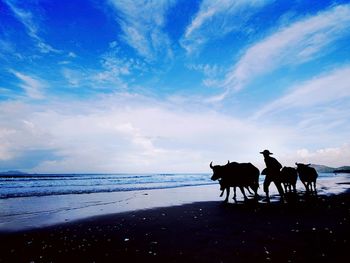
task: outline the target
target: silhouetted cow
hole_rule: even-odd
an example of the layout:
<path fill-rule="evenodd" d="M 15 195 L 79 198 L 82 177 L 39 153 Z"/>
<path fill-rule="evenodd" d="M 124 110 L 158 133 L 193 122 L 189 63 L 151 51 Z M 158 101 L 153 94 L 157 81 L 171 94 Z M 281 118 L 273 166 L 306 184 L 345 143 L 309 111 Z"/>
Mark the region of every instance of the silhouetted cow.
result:
<path fill-rule="evenodd" d="M 234 187 L 239 187 L 243 195 L 245 200 L 247 200 L 246 193 L 245 195 L 244 187 L 251 187 L 255 194 L 255 197 L 257 197 L 257 192 L 259 185 L 258 178 L 259 180 L 259 170 L 255 166 L 250 163 L 245 163 L 229 162 L 225 165 L 217 165 L 213 166 L 211 161 L 210 167 L 213 171 L 213 176 L 212 174 L 211 180 L 216 180 L 221 179 L 222 188 L 226 190 L 227 194 L 225 200 L 227 203 L 230 191 L 230 187 Z"/>
<path fill-rule="evenodd" d="M 230 193 L 228 192 L 230 188 L 229 183 L 224 180 L 226 179 L 219 179 L 220 189 L 222 191 L 220 195 L 220 197 L 222 197 L 226 189 L 227 195 Z M 236 201 L 236 186 L 233 187 L 234 193 L 234 195 L 232 199 Z M 249 193 L 250 194 L 254 194 L 250 191 L 249 187 L 245 187 Z"/>
<path fill-rule="evenodd" d="M 281 180 L 284 186 L 285 192 L 292 192 L 292 186 L 293 188 L 293 192 L 296 193 L 296 184 L 298 175 L 296 169 L 292 167 L 283 167 L 281 171 Z"/>
<path fill-rule="evenodd" d="M 318 176 L 317 172 L 316 171 L 313 167 L 310 167 L 310 164 L 295 163 L 297 166 L 297 171 L 299 175 L 299 177 L 301 181 L 304 185 L 307 193 L 310 192 L 312 193 L 313 191 L 316 195 L 316 180 Z"/>

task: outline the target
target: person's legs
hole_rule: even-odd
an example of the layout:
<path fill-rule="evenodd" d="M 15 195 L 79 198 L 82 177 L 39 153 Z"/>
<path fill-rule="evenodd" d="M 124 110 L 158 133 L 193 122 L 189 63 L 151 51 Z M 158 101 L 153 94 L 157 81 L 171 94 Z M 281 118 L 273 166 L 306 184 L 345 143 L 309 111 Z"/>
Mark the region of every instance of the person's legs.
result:
<path fill-rule="evenodd" d="M 284 192 L 280 181 L 278 180 L 274 180 L 274 183 L 278 191 L 280 196 L 280 200 L 283 201 L 284 199 Z"/>
<path fill-rule="evenodd" d="M 269 193 L 269 186 L 271 182 L 271 176 L 267 175 L 266 175 L 263 185 L 263 189 L 266 194 L 266 201 L 269 202 L 270 202 Z"/>

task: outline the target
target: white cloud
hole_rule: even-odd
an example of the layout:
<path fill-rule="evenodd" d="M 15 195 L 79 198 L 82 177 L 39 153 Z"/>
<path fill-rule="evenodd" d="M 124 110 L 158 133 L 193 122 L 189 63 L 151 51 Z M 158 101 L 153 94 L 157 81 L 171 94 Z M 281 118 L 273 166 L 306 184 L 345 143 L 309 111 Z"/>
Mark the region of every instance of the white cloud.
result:
<path fill-rule="evenodd" d="M 17 6 L 17 1 L 9 0 L 5 0 L 5 3 L 8 5 L 15 16 L 24 26 L 28 34 L 35 42 L 41 53 L 48 53 L 52 52 L 56 53 L 60 53 L 61 51 L 54 48 L 50 45 L 45 42 L 39 35 L 38 25 L 35 22 L 33 18 L 33 14 L 29 11 L 21 8 Z"/>
<path fill-rule="evenodd" d="M 129 59 L 124 57 L 120 57 L 118 53 L 118 49 L 106 52 L 99 57 L 100 68 L 96 69 L 92 68 L 70 68 L 67 66 L 63 67 L 61 71 L 63 76 L 71 87 L 79 87 L 83 86 L 88 87 L 95 89 L 108 88 L 112 88 L 118 90 L 127 88 L 127 85 L 125 81 L 123 81 L 123 77 L 129 76 L 132 72 L 134 73 L 138 70 L 142 69 L 144 65 L 139 60 L 135 59 Z M 59 64 L 64 65 L 70 64 L 63 61 Z"/>
<path fill-rule="evenodd" d="M 72 58 L 76 58 L 78 56 L 73 52 L 72 51 L 68 53 L 68 57 Z"/>
<path fill-rule="evenodd" d="M 62 60 L 64 61 L 59 61 L 58 64 L 61 65 L 66 65 L 71 63 L 71 61 L 67 60 Z"/>
<path fill-rule="evenodd" d="M 44 97 L 43 90 L 46 86 L 44 82 L 41 80 L 35 77 L 31 76 L 15 71 L 11 71 L 22 83 L 18 85 L 26 92 L 26 94 L 29 98 L 36 99 L 43 99 Z"/>
<path fill-rule="evenodd" d="M 298 149 L 305 149 L 330 148 L 341 145 L 345 143 L 349 143 L 348 135 L 350 132 L 350 66 L 327 72 L 321 75 L 292 87 L 288 88 L 288 92 L 260 109 L 253 115 L 250 121 L 259 123 L 263 126 L 274 125 L 278 124 L 288 128 L 291 134 L 289 140 L 284 142 L 285 150 L 286 160 L 293 159 L 289 163 L 293 164 L 300 156 L 295 154 Z M 317 160 L 317 155 L 313 162 L 322 164 L 324 159 Z M 328 160 L 336 166 L 336 162 L 331 158 Z M 342 161 L 345 165 L 344 159 L 340 159 L 338 163 Z"/>
<path fill-rule="evenodd" d="M 1 142 L 0 149 L 0 160 L 9 160 L 14 157 L 14 156 L 10 149 L 11 149 L 11 146 L 9 142 L 5 140 L 7 139 L 5 138 L 12 136 L 12 135 L 15 131 L 11 129 L 7 128 L 2 128 L 1 126 L 0 131 L 0 139 L 2 143 Z"/>
<path fill-rule="evenodd" d="M 6 61 L 13 61 L 14 57 L 16 59 L 22 60 L 23 58 L 23 56 L 19 53 L 18 53 L 16 49 L 16 45 L 14 43 L 4 39 L 0 39 L 0 59 L 2 59 Z"/>
<path fill-rule="evenodd" d="M 219 75 L 223 74 L 224 72 L 224 68 L 216 64 L 210 65 L 212 64 L 191 64 L 187 65 L 188 69 L 202 73 L 205 77 L 205 78 L 202 82 L 204 86 L 211 87 L 216 87 L 219 83 L 217 79 Z"/>
<path fill-rule="evenodd" d="M 273 1 L 271 0 L 221 0 L 217 1 L 207 0 L 203 0 L 201 4 L 198 12 L 193 19 L 191 23 L 186 29 L 185 33 L 181 41 L 181 45 L 190 53 L 211 39 L 220 37 L 236 29 L 241 29 L 250 16 L 260 8 Z"/>
<path fill-rule="evenodd" d="M 68 82 L 70 86 L 74 87 L 78 87 L 83 81 L 83 80 L 87 78 L 83 75 L 86 75 L 81 71 L 75 70 L 68 68 L 63 68 L 62 71 L 62 73 L 64 77 Z M 65 62 L 64 64 L 66 64 Z"/>
<path fill-rule="evenodd" d="M 117 41 L 113 41 L 109 43 L 109 46 L 111 49 L 119 47 L 118 46 L 118 42 Z"/>
<path fill-rule="evenodd" d="M 310 163 L 328 165 L 336 168 L 345 165 L 349 165 L 350 155 L 350 144 L 344 144 L 339 147 L 331 147 L 327 148 L 319 149 L 312 151 L 304 148 L 297 151 L 295 159 L 299 162 L 306 163 Z"/>
<path fill-rule="evenodd" d="M 215 77 L 224 70 L 217 65 L 215 63 L 214 65 L 206 64 L 191 64 L 187 66 L 189 69 L 197 71 L 203 73 L 206 77 L 210 77 L 211 78 Z"/>
<path fill-rule="evenodd" d="M 330 145 L 324 148 L 331 148 L 348 142 L 348 127 L 343 134 L 338 129 L 324 135 L 317 129 L 309 130 L 305 137 L 305 130 L 297 128 L 293 125 L 283 125 L 278 122 L 271 122 L 267 124 L 257 121 L 229 116 L 202 105 L 184 108 L 180 102 L 175 103 L 164 100 L 160 101 L 149 97 L 126 93 L 117 93 L 112 95 L 102 96 L 89 100 L 78 100 L 60 99 L 35 105 L 11 101 L 0 103 L 0 127 L 7 127 L 0 130 L 0 136 L 3 143 L 0 149 L 0 158 L 9 161 L 26 154 L 30 150 L 47 150 L 53 153 L 50 158 L 38 160 L 36 165 L 26 169 L 32 172 L 210 172 L 208 165 L 210 161 L 223 164 L 227 159 L 245 162 L 250 161 L 262 169 L 263 160 L 259 152 L 266 148 L 272 151 L 284 165 L 298 161 L 307 161 L 296 154 L 299 149 L 313 149 L 322 145 Z M 316 163 L 326 162 L 330 165 L 347 164 L 343 158 L 338 161 L 334 158 L 317 159 L 318 154 L 312 161 Z"/>
<path fill-rule="evenodd" d="M 111 0 L 110 1 L 111 5 L 117 10 L 117 20 L 123 32 L 123 39 L 142 56 L 151 61 L 156 59 L 160 54 L 165 55 L 168 59 L 171 55 L 170 43 L 169 39 L 162 29 L 164 25 L 166 13 L 174 1 L 158 1 L 156 0 L 146 1 Z"/>
<path fill-rule="evenodd" d="M 29 151 L 35 149 L 45 149 L 50 147 L 50 137 L 45 130 L 45 124 L 43 123 L 37 126 L 32 122 L 30 120 L 37 111 L 39 109 L 35 106 L 16 101 L 2 101 L 0 109 L 0 138 L 1 142 L 0 151 L 0 161 L 11 161 L 11 159 L 21 156 L 23 152 Z"/>
<path fill-rule="evenodd" d="M 268 73 L 279 67 L 290 64 L 297 64 L 305 62 L 325 54 L 328 47 L 337 40 L 349 34 L 350 30 L 350 5 L 341 5 L 330 8 L 329 10 L 321 12 L 314 16 L 296 22 L 280 29 L 276 32 L 250 47 L 228 73 L 222 85 L 227 89 L 234 90 L 241 90 L 250 80 L 255 78 L 259 75 Z"/>
<path fill-rule="evenodd" d="M 220 163 L 227 159 L 241 161 L 263 162 L 258 153 L 268 145 L 275 149 L 285 140 L 284 136 L 288 136 L 288 131 L 280 127 L 258 127 L 253 123 L 227 116 L 205 108 L 197 111 L 186 111 L 169 102 L 162 102 L 136 95 L 119 93 L 97 99 L 79 102 L 66 100 L 52 101 L 44 105 L 33 106 L 21 103 L 16 105 L 2 102 L 0 116 L 7 116 L 0 119 L 0 126 L 15 130 L 16 134 L 5 134 L 4 140 L 11 142 L 6 150 L 8 152 L 24 153 L 28 149 L 46 149 L 54 151 L 54 155 L 60 157 L 55 160 L 40 161 L 35 167 L 28 167 L 28 170 L 35 172 L 165 172 L 188 172 L 209 171 L 208 164 L 212 159 L 215 163 Z"/>
<path fill-rule="evenodd" d="M 289 92 L 285 95 L 266 105 L 255 114 L 254 118 L 258 118 L 267 114 L 275 114 L 290 109 L 310 108 L 311 107 L 327 104 L 339 100 L 349 99 L 350 95 L 350 66 L 335 70 L 314 78 L 289 89 Z"/>

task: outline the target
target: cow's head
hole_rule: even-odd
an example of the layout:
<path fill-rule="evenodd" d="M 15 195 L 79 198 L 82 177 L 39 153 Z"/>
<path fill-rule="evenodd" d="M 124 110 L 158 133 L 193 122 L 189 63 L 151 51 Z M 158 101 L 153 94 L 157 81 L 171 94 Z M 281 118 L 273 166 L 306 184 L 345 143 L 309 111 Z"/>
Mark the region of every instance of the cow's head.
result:
<path fill-rule="evenodd" d="M 211 178 L 211 180 L 219 180 L 217 179 L 222 178 L 222 176 L 224 173 L 225 166 L 217 165 L 213 166 L 212 162 L 210 163 L 210 167 L 213 171 L 213 174 Z"/>
<path fill-rule="evenodd" d="M 295 165 L 296 165 L 298 169 L 302 169 L 310 166 L 312 164 L 308 164 L 298 163 L 296 161 Z"/>

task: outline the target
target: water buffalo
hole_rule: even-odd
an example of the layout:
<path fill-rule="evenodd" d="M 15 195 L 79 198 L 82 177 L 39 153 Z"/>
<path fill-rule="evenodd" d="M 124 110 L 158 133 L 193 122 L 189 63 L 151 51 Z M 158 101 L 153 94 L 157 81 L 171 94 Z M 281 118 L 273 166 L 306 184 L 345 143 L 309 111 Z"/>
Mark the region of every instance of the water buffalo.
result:
<path fill-rule="evenodd" d="M 314 192 L 316 195 L 316 180 L 318 176 L 317 172 L 316 171 L 313 167 L 310 167 L 310 164 L 295 163 L 297 166 L 297 171 L 299 175 L 299 177 L 301 181 L 304 185 L 307 193 L 311 192 L 312 193 Z"/>
<path fill-rule="evenodd" d="M 221 192 L 220 197 L 222 197 L 226 189 L 227 196 L 228 194 L 229 196 L 230 187 L 231 187 L 228 182 L 225 181 L 225 179 L 219 179 L 218 182 L 219 180 L 220 188 Z M 232 199 L 236 201 L 234 202 L 238 201 L 236 199 L 236 186 L 233 187 L 234 193 L 234 195 Z M 250 191 L 249 187 L 245 187 L 249 193 L 250 194 L 252 195 L 254 193 Z"/>
<path fill-rule="evenodd" d="M 258 197 L 257 192 L 259 185 L 258 178 L 259 180 L 259 170 L 255 166 L 250 163 L 245 163 L 229 162 L 225 165 L 217 165 L 213 166 L 211 161 L 210 167 L 213 171 L 213 176 L 212 174 L 211 180 L 216 180 L 221 179 L 222 188 L 226 190 L 227 194 L 226 195 L 225 202 L 228 202 L 228 199 L 230 191 L 230 187 L 234 187 L 239 187 L 243 195 L 245 200 L 247 200 L 246 193 L 245 195 L 244 187 L 251 187 L 255 194 L 255 197 Z"/>
<path fill-rule="evenodd" d="M 285 192 L 292 192 L 292 186 L 293 188 L 293 192 L 296 193 L 296 184 L 298 175 L 296 169 L 292 167 L 283 167 L 281 171 L 281 181 L 284 186 Z"/>

